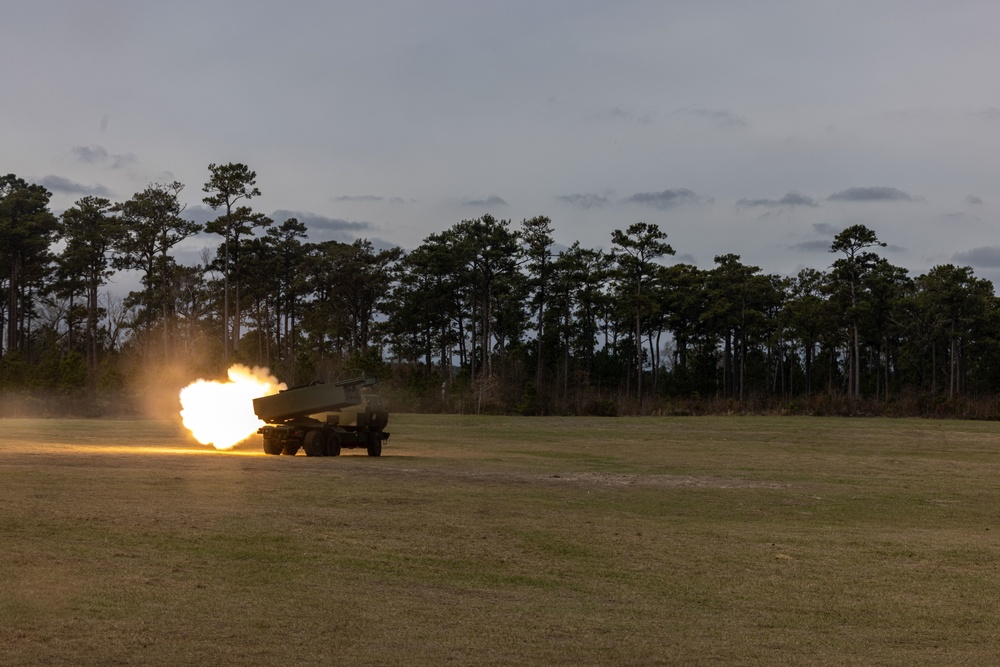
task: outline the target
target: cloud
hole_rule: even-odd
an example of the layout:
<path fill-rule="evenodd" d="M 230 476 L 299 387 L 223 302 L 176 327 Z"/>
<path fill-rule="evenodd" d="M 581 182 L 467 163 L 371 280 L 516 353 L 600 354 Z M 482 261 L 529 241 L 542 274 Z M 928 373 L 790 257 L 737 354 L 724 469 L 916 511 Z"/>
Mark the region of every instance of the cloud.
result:
<path fill-rule="evenodd" d="M 738 127 L 744 127 L 748 125 L 747 119 L 728 110 L 722 109 L 710 109 L 702 107 L 685 107 L 675 111 L 670 115 L 687 115 L 705 119 L 719 126 Z"/>
<path fill-rule="evenodd" d="M 791 191 L 779 200 L 767 199 L 742 199 L 737 202 L 737 207 L 761 207 L 776 208 L 798 206 L 816 207 L 818 204 L 813 198 L 799 194 Z"/>
<path fill-rule="evenodd" d="M 138 159 L 135 155 L 130 153 L 122 154 L 109 154 L 107 150 L 100 146 L 79 146 L 71 149 L 71 152 L 78 161 L 90 164 L 107 164 L 113 169 L 119 169 L 137 163 Z"/>
<path fill-rule="evenodd" d="M 789 246 L 789 250 L 812 253 L 817 253 L 821 252 L 826 253 L 831 251 L 832 240 L 828 239 L 817 239 L 799 243 Z M 815 223 L 811 226 L 815 232 L 823 236 L 834 237 L 843 231 L 844 227 L 826 223 Z"/>
<path fill-rule="evenodd" d="M 790 248 L 809 252 L 832 252 L 831 248 L 833 240 L 818 240 L 808 241 L 790 246 Z M 835 237 L 843 231 L 846 227 L 834 225 L 827 223 L 816 223 L 812 225 L 813 229 L 816 233 L 824 236 Z M 906 248 L 897 245 L 888 244 L 884 246 L 887 250 L 901 253 L 906 252 Z"/>
<path fill-rule="evenodd" d="M 53 175 L 48 175 L 39 180 L 38 184 L 44 187 L 54 193 L 88 195 L 103 197 L 111 197 L 112 193 L 109 189 L 101 185 L 87 186 L 74 182 L 64 177 Z"/>
<path fill-rule="evenodd" d="M 679 188 L 650 193 L 636 193 L 620 201 L 626 204 L 632 203 L 647 206 L 661 210 L 665 210 L 685 204 L 695 204 L 710 200 L 706 200 L 687 188 Z"/>
<path fill-rule="evenodd" d="M 277 225 L 290 218 L 297 218 L 309 231 L 311 240 L 323 240 L 332 239 L 344 242 L 351 242 L 362 235 L 359 233 L 374 229 L 372 225 L 366 222 L 349 221 L 341 219 L 333 218 L 307 212 L 278 209 L 270 215 Z M 314 235 L 319 238 L 313 239 Z"/>
<path fill-rule="evenodd" d="M 965 263 L 971 266 L 985 268 L 1000 268 L 1000 247 L 996 246 L 982 246 L 963 252 L 955 253 L 953 258 L 956 262 Z"/>
<path fill-rule="evenodd" d="M 380 202 L 399 203 L 405 203 L 405 199 L 398 197 L 388 197 L 373 195 L 346 195 L 336 197 L 332 200 L 336 202 L 359 203 L 376 203 Z"/>
<path fill-rule="evenodd" d="M 477 206 L 481 207 L 486 206 L 506 206 L 508 205 L 506 201 L 497 195 L 490 195 L 488 198 L 465 200 L 461 203 L 467 206 Z"/>
<path fill-rule="evenodd" d="M 332 218 L 308 212 L 277 209 L 269 217 L 273 220 L 275 225 L 279 225 L 290 218 L 295 218 L 307 227 L 309 240 L 315 242 L 323 241 L 331 239 L 349 243 L 365 235 L 364 233 L 375 229 L 371 223 Z M 204 224 L 222 214 L 225 210 L 214 210 L 202 205 L 186 207 L 182 217 Z M 216 235 L 203 232 L 200 236 L 217 241 Z"/>
<path fill-rule="evenodd" d="M 372 244 L 373 248 L 377 251 L 389 250 L 402 247 L 398 244 L 393 242 L 387 241 L 378 237 L 369 237 L 366 239 Z"/>
<path fill-rule="evenodd" d="M 339 202 L 379 202 L 384 201 L 384 197 L 372 195 L 360 195 L 358 196 L 339 196 L 334 198 L 334 201 Z"/>
<path fill-rule="evenodd" d="M 969 205 L 977 206 L 983 204 L 983 200 L 979 197 L 974 195 L 970 195 L 965 198 L 965 203 Z"/>
<path fill-rule="evenodd" d="M 97 146 L 82 146 L 80 147 L 75 147 L 70 151 L 79 161 L 87 163 L 96 163 L 104 161 L 108 158 L 108 152 L 103 147 Z"/>
<path fill-rule="evenodd" d="M 829 252 L 831 247 L 831 242 L 826 240 L 811 240 L 789 246 L 789 249 L 805 252 Z"/>
<path fill-rule="evenodd" d="M 135 164 L 139 162 L 138 157 L 131 153 L 124 154 L 120 154 L 112 155 L 111 164 L 111 169 L 120 169 Z"/>
<path fill-rule="evenodd" d="M 579 193 L 575 194 L 558 196 L 557 199 L 563 202 L 586 209 L 599 208 L 609 205 L 611 201 L 609 197 L 590 193 Z"/>
<path fill-rule="evenodd" d="M 215 219 L 224 213 L 224 209 L 220 211 L 214 210 L 205 205 L 197 204 L 199 205 L 187 206 L 182 213 L 182 217 L 193 221 L 203 225 L 210 221 Z"/>
<path fill-rule="evenodd" d="M 815 231 L 820 234 L 831 236 L 835 236 L 841 232 L 844 228 L 827 223 L 817 223 L 812 225 Z"/>
<path fill-rule="evenodd" d="M 852 187 L 829 196 L 828 200 L 836 201 L 857 202 L 902 201 L 910 202 L 921 201 L 922 199 L 898 189 L 890 187 Z"/>
<path fill-rule="evenodd" d="M 630 110 L 621 108 L 616 106 L 607 113 L 612 118 L 645 125 L 649 124 L 653 121 L 649 114 L 638 114 Z"/>
<path fill-rule="evenodd" d="M 1000 119 L 1000 108 L 994 107 L 991 107 L 972 113 L 973 116 L 988 121 L 994 121 Z"/>

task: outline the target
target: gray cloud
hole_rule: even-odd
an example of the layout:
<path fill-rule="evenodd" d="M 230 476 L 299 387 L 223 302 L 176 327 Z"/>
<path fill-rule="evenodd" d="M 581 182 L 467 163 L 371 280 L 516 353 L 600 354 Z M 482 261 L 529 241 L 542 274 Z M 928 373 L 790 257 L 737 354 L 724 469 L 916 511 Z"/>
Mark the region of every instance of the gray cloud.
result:
<path fill-rule="evenodd" d="M 843 228 L 827 223 L 817 223 L 812 225 L 814 230 L 818 233 L 824 235 L 835 236 L 841 232 Z"/>
<path fill-rule="evenodd" d="M 779 200 L 767 199 L 742 199 L 737 202 L 737 206 L 744 207 L 759 207 L 776 208 L 798 206 L 816 207 L 818 204 L 813 198 L 799 194 L 791 191 Z"/>
<path fill-rule="evenodd" d="M 184 209 L 183 217 L 203 225 L 221 215 L 225 211 L 217 211 L 203 205 L 199 205 L 189 206 Z"/>
<path fill-rule="evenodd" d="M 836 201 L 857 202 L 902 201 L 910 202 L 921 201 L 921 198 L 910 194 L 896 188 L 888 187 L 852 187 L 829 196 L 828 200 Z"/>
<path fill-rule="evenodd" d="M 308 231 L 310 241 L 320 241 L 332 239 L 344 242 L 352 242 L 357 238 L 362 237 L 364 232 L 374 229 L 373 225 L 367 222 L 349 221 L 342 219 L 328 217 L 308 212 L 277 209 L 269 217 L 273 220 L 275 225 L 279 225 L 290 218 L 295 218 L 305 225 Z M 186 208 L 182 217 L 204 224 L 218 217 L 223 211 L 211 209 L 202 205 L 194 205 Z M 216 242 L 219 236 L 203 232 L 198 235 Z"/>
<path fill-rule="evenodd" d="M 609 113 L 608 115 L 613 118 L 645 125 L 649 124 L 653 121 L 649 114 L 638 114 L 630 110 L 618 107 L 614 107 Z"/>
<path fill-rule="evenodd" d="M 831 247 L 831 242 L 826 240 L 811 240 L 789 246 L 789 249 L 805 252 L 828 252 Z"/>
<path fill-rule="evenodd" d="M 70 151 L 79 161 L 87 163 L 96 163 L 104 161 L 108 158 L 108 152 L 103 147 L 97 146 L 82 146 L 75 147 Z"/>
<path fill-rule="evenodd" d="M 702 107 L 685 107 L 675 111 L 670 115 L 688 115 L 706 119 L 719 126 L 744 127 L 748 125 L 747 119 L 728 110 L 720 109 L 710 109 Z"/>
<path fill-rule="evenodd" d="M 994 246 L 982 246 L 963 252 L 955 253 L 953 257 L 955 261 L 976 267 L 989 268 L 1000 268 L 1000 247 Z"/>
<path fill-rule="evenodd" d="M 117 154 L 112 156 L 111 165 L 110 165 L 112 169 L 119 169 L 138 163 L 138 157 L 131 153 L 124 154 Z"/>
<path fill-rule="evenodd" d="M 975 112 L 971 115 L 978 118 L 989 121 L 994 121 L 1000 119 L 1000 108 L 994 107 L 991 107 Z"/>
<path fill-rule="evenodd" d="M 467 206 L 504 206 L 508 205 L 504 199 L 496 195 L 490 195 L 488 198 L 465 200 L 461 203 Z"/>
<path fill-rule="evenodd" d="M 333 201 L 337 202 L 374 203 L 382 202 L 397 203 L 405 203 L 405 199 L 398 197 L 388 197 L 373 195 L 346 195 L 342 196 L 334 197 Z"/>
<path fill-rule="evenodd" d="M 403 247 L 398 244 L 378 237 L 372 237 L 366 237 L 376 251 L 390 250 L 396 248 Z"/>
<path fill-rule="evenodd" d="M 969 205 L 977 206 L 983 204 L 983 200 L 979 197 L 974 195 L 970 195 L 965 198 L 965 203 Z"/>
<path fill-rule="evenodd" d="M 87 195 L 103 197 L 111 197 L 112 193 L 109 189 L 101 185 L 87 186 L 74 182 L 64 177 L 53 175 L 48 175 L 39 180 L 38 184 L 44 187 L 54 193 Z"/>
<path fill-rule="evenodd" d="M 350 221 L 323 216 L 307 212 L 278 209 L 273 212 L 271 217 L 277 225 L 290 218 L 296 218 L 309 229 L 310 240 L 317 241 L 332 239 L 345 242 L 350 242 L 361 236 L 361 232 L 372 230 L 373 226 L 367 222 Z"/>
<path fill-rule="evenodd" d="M 78 161 L 90 164 L 107 164 L 113 169 L 119 169 L 137 163 L 138 159 L 135 155 L 130 153 L 122 154 L 111 154 L 104 148 L 100 146 L 79 146 L 71 149 L 71 152 Z"/>
<path fill-rule="evenodd" d="M 590 193 L 579 193 L 575 194 L 557 196 L 557 200 L 586 209 L 599 208 L 609 205 L 611 201 L 609 197 Z"/>
<path fill-rule="evenodd" d="M 819 251 L 831 251 L 832 240 L 813 240 L 790 246 L 791 248 L 810 252 Z M 842 232 L 845 228 L 841 226 L 834 225 L 827 223 L 817 223 L 812 225 L 815 232 L 824 236 L 835 237 Z M 885 246 L 886 250 L 902 253 L 906 252 L 906 248 L 901 246 L 889 244 Z"/>
<path fill-rule="evenodd" d="M 685 188 L 677 188 L 651 193 L 637 193 L 621 200 L 621 203 L 634 203 L 662 210 L 670 209 L 683 204 L 695 204 L 707 201 L 689 189 Z"/>
<path fill-rule="evenodd" d="M 379 202 L 384 201 L 384 197 L 372 195 L 360 195 L 358 196 L 339 196 L 334 198 L 334 201 L 341 202 Z"/>

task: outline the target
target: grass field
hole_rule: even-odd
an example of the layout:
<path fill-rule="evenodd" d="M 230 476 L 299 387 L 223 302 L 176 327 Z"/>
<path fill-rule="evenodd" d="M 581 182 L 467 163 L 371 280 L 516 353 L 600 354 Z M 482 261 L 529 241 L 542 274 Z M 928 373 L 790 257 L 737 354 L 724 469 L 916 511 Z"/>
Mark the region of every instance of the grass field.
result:
<path fill-rule="evenodd" d="M 997 459 L 1000 423 L 802 418 L 518 418 L 393 415 L 384 457 L 375 460 L 352 452 L 339 458 L 265 457 L 256 439 L 232 452 L 217 452 L 188 440 L 176 425 L 142 421 L 0 421 L 0 665 L 274 665 L 345 664 L 836 665 L 993 664 L 1000 662 L 1000 492 Z"/>

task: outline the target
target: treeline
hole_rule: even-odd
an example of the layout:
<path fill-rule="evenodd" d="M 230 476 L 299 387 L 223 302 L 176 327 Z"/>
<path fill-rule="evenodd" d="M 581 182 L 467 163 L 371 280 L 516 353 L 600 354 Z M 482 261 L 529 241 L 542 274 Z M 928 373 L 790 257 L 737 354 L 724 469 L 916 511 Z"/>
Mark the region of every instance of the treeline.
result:
<path fill-rule="evenodd" d="M 180 183 L 152 184 L 123 203 L 87 195 L 57 217 L 49 209 L 50 192 L 11 174 L 0 178 L 0 284 L 6 297 L 0 306 L 0 414 L 45 409 L 57 395 L 60 408 L 96 415 L 137 410 L 137 399 L 201 376 L 219 376 L 232 363 L 267 366 L 288 385 L 364 374 L 378 376 L 395 409 L 542 414 L 615 414 L 737 412 L 952 415 L 991 418 L 1000 414 L 1000 310 L 991 282 L 975 277 L 972 268 L 943 264 L 916 278 L 878 254 L 884 243 L 863 224 L 844 229 L 831 243 L 832 263 L 826 270 L 806 269 L 791 277 L 768 274 L 731 253 L 717 256 L 711 269 L 665 261 L 675 253 L 659 226 L 640 222 L 612 232 L 610 251 L 574 245 L 555 252 L 551 223 L 544 215 L 515 224 L 486 215 L 430 235 L 414 250 L 377 249 L 368 241 L 307 243 L 307 228 L 293 217 L 278 224 L 252 208 L 257 175 L 244 164 L 209 165 L 203 201 L 219 215 L 204 227 L 185 218 Z M 194 266 L 179 265 L 173 256 L 177 244 L 202 231 L 219 235 L 221 244 Z M 142 288 L 119 299 L 108 291 L 109 279 L 122 270 L 137 272 Z"/>

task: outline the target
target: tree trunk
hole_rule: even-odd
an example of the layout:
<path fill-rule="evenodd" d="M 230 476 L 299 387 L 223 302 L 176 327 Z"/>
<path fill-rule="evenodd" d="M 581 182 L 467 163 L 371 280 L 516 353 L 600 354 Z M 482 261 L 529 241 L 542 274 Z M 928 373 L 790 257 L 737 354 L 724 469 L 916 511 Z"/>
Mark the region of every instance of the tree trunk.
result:
<path fill-rule="evenodd" d="M 18 293 L 18 282 L 20 274 L 21 262 L 19 254 L 15 251 L 11 253 L 8 292 L 8 306 L 7 349 L 8 353 L 18 349 L 17 331 L 18 319 L 17 299 Z"/>
<path fill-rule="evenodd" d="M 223 274 L 224 282 L 224 302 L 222 326 L 223 334 L 223 359 L 227 364 L 229 357 L 229 295 L 230 291 L 229 284 L 230 262 L 231 221 L 229 218 L 230 212 L 227 206 L 227 215 Z"/>
<path fill-rule="evenodd" d="M 637 304 L 635 319 L 635 333 L 636 373 L 636 394 L 640 412 L 642 407 L 642 347 L 640 317 L 640 311 Z M 637 288 L 637 301 L 639 296 L 639 291 Z"/>
<path fill-rule="evenodd" d="M 859 333 L 857 321 L 855 320 L 852 325 L 853 337 L 853 366 L 852 370 L 853 378 L 853 395 L 856 399 L 860 397 L 860 350 Z"/>

